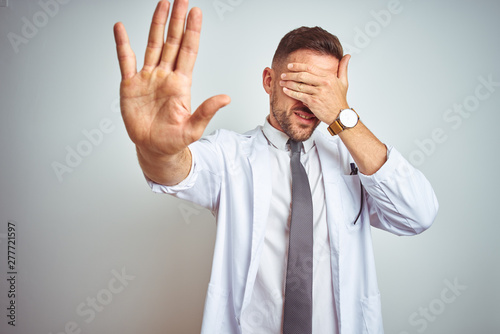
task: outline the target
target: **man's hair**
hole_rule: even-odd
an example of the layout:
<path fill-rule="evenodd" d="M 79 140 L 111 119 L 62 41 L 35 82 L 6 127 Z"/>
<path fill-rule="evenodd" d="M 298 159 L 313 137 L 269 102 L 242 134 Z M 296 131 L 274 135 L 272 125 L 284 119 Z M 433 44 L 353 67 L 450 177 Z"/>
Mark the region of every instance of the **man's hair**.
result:
<path fill-rule="evenodd" d="M 292 53 L 300 49 L 312 50 L 324 55 L 329 55 L 333 56 L 339 60 L 341 60 L 343 56 L 343 48 L 338 38 L 327 31 L 319 27 L 307 27 L 303 26 L 287 33 L 281 40 L 275 52 L 272 63 L 273 67 L 278 66 Z"/>

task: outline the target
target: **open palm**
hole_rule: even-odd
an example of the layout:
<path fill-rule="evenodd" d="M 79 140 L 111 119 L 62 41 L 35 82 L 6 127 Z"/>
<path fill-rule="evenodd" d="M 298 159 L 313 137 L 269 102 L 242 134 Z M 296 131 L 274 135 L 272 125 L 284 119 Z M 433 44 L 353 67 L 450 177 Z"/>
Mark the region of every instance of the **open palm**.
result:
<path fill-rule="evenodd" d="M 157 155 L 174 155 L 184 150 L 187 146 L 201 137 L 208 123 L 218 109 L 228 104 L 230 100 L 227 95 L 218 95 L 206 100 L 191 115 L 191 93 L 192 73 L 198 50 L 202 19 L 201 9 L 194 8 L 187 14 L 188 0 L 176 0 L 173 6 L 166 41 L 164 41 L 165 29 L 171 3 L 167 1 L 159 2 L 153 15 L 143 69 L 137 73 L 136 57 L 131 48 L 126 30 L 121 22 L 115 24 L 114 31 L 122 79 L 120 90 L 120 103 L 124 122 L 131 140 L 141 149 Z M 187 16 L 186 29 L 184 28 Z"/>

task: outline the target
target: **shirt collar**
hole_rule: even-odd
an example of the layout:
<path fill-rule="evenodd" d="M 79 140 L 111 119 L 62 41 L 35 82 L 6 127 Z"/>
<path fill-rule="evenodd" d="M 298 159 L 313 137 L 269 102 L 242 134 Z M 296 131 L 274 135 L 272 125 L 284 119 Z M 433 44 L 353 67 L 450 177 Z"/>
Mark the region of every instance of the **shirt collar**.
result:
<path fill-rule="evenodd" d="M 290 151 L 289 147 L 287 144 L 289 138 L 284 132 L 280 131 L 272 126 L 269 122 L 269 116 L 267 116 L 263 126 L 262 130 L 269 143 L 278 149 L 285 151 Z M 305 141 L 303 141 L 303 150 L 306 154 L 314 145 L 314 132 L 311 137 Z"/>

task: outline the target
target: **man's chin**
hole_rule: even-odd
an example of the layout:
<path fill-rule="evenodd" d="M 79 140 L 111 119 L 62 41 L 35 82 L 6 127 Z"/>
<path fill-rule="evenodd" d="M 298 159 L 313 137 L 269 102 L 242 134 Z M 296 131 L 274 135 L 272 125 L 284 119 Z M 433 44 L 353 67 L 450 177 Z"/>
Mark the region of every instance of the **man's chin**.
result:
<path fill-rule="evenodd" d="M 310 124 L 306 124 L 297 119 L 298 117 L 294 114 L 289 114 L 285 116 L 285 113 L 277 113 L 273 107 L 272 112 L 274 117 L 281 129 L 280 130 L 293 140 L 296 141 L 304 141 L 310 138 L 314 131 L 320 123 L 320 120 L 316 118 L 314 122 L 310 122 Z"/>
<path fill-rule="evenodd" d="M 310 138 L 315 130 L 319 124 L 319 122 L 317 122 L 317 123 L 311 126 L 305 127 L 303 125 L 299 126 L 294 126 L 291 132 L 292 133 L 287 134 L 292 140 L 297 141 L 304 141 Z"/>

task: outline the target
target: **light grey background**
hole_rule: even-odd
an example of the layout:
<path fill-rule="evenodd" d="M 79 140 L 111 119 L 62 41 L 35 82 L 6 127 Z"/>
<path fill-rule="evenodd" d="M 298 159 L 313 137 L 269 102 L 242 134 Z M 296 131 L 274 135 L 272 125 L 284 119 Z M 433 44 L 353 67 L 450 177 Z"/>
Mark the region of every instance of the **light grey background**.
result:
<path fill-rule="evenodd" d="M 156 1 L 68 1 L 45 12 L 39 2 L 10 0 L 8 8 L 0 8 L 0 109 L 0 333 L 124 333 L 199 333 L 214 244 L 215 223 L 209 212 L 177 199 L 151 193 L 140 172 L 134 149 L 123 126 L 117 103 L 120 78 L 112 30 L 114 22 L 124 21 L 141 68 L 150 22 Z M 386 332 L 400 334 L 427 333 L 499 333 L 499 222 L 497 210 L 500 87 L 480 88 L 482 101 L 474 97 L 481 78 L 500 83 L 499 1 L 460 1 L 400 0 L 399 12 L 381 25 L 373 14 L 387 9 L 391 1 L 360 1 L 220 0 L 227 8 L 222 14 L 215 9 L 216 0 L 190 2 L 204 11 L 204 21 L 200 51 L 194 75 L 193 107 L 214 94 L 227 93 L 233 102 L 214 117 L 206 133 L 222 127 L 242 133 L 263 122 L 268 112 L 268 99 L 261 85 L 262 70 L 267 66 L 282 35 L 300 25 L 319 25 L 337 35 L 353 55 L 349 70 L 349 101 L 376 135 L 396 147 L 424 172 L 435 188 L 441 209 L 433 227 L 419 237 L 401 238 L 374 229 L 373 236 Z M 17 316 L 15 328 L 7 324 L 7 222 L 17 222 Z M 79 147 L 89 153 L 58 179 L 53 163 L 66 164 L 67 151 Z M 41 25 L 21 44 L 14 47 L 8 36 L 23 36 L 25 21 Z M 465 102 L 471 112 L 447 121 L 448 109 Z M 85 133 L 101 126 L 109 133 L 94 137 L 95 145 L 85 147 Z M 92 297 L 98 301 L 94 319 L 90 315 Z M 122 272 L 129 277 L 121 283 L 115 277 Z M 434 130 L 439 143 L 428 144 Z M 449 284 L 461 286 L 452 291 Z"/>

